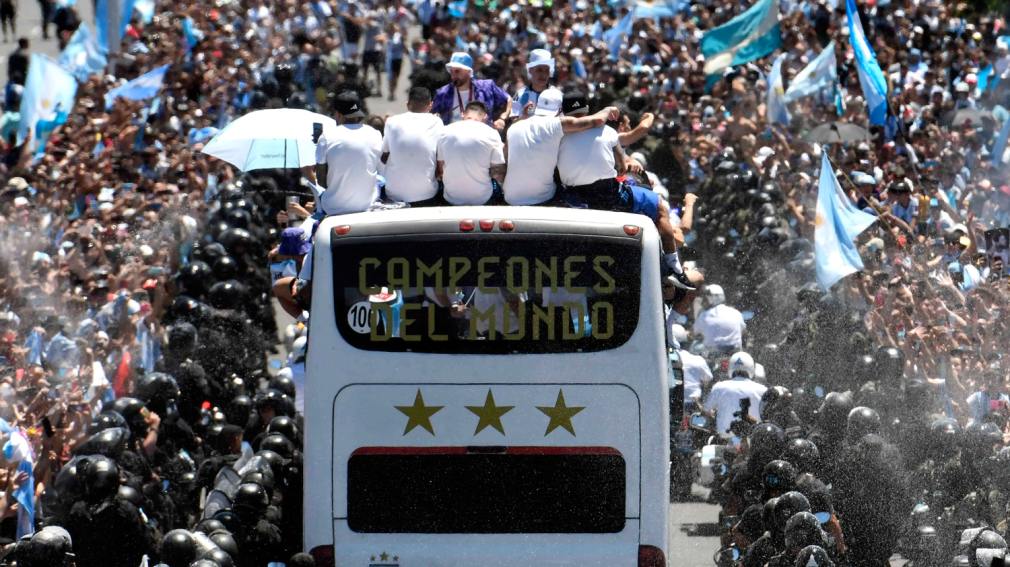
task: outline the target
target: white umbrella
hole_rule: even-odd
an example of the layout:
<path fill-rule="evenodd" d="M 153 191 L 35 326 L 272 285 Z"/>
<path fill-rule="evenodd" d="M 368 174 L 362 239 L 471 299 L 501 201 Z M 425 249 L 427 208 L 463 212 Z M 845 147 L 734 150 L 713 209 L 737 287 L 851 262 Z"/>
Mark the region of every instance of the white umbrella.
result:
<path fill-rule="evenodd" d="M 206 154 L 216 157 L 234 165 L 244 172 L 258 169 L 299 168 L 315 164 L 315 144 L 312 137 L 324 128 L 336 127 L 336 121 L 323 115 L 299 109 L 270 109 L 251 112 L 233 121 L 211 139 L 201 151 Z"/>

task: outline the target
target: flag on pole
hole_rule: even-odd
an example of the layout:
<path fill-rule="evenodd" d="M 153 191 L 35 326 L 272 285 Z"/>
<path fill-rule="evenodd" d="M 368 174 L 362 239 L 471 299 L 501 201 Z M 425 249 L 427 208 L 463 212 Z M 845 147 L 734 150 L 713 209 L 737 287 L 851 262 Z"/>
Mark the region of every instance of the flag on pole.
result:
<path fill-rule="evenodd" d="M 194 20 L 188 16 L 182 21 L 182 29 L 186 44 L 186 52 L 188 53 L 194 49 L 199 42 L 204 38 L 203 32 L 195 27 Z"/>
<path fill-rule="evenodd" d="M 854 53 L 859 80 L 869 113 L 870 123 L 876 125 L 884 125 L 886 121 L 887 109 L 887 81 L 877 61 L 875 53 L 866 38 L 854 0 L 847 0 L 846 4 L 848 16 L 849 37 Z"/>
<path fill-rule="evenodd" d="M 858 210 L 842 192 L 825 150 L 822 154 L 815 222 L 815 258 L 817 281 L 826 292 L 840 279 L 863 268 L 862 261 L 853 240 L 877 219 L 874 215 Z"/>
<path fill-rule="evenodd" d="M 121 26 L 122 0 L 97 0 L 95 7 L 95 21 L 97 42 L 104 52 L 111 54 L 118 54 L 122 37 Z"/>
<path fill-rule="evenodd" d="M 785 97 L 788 102 L 792 102 L 801 98 L 815 94 L 834 85 L 837 80 L 837 66 L 835 54 L 835 44 L 832 40 L 814 60 L 810 61 L 793 79 L 785 93 Z"/>
<path fill-rule="evenodd" d="M 766 120 L 770 123 L 776 123 L 785 125 L 789 124 L 791 117 L 788 110 L 781 70 L 782 63 L 788 54 L 782 53 L 775 59 L 771 70 L 767 78 L 766 113 Z"/>
<path fill-rule="evenodd" d="M 51 121 L 57 118 L 60 112 L 69 113 L 73 107 L 77 88 L 77 81 L 73 75 L 47 56 L 37 53 L 32 53 L 28 73 L 24 88 L 20 108 L 21 120 L 18 130 L 18 144 L 23 143 L 30 129 L 35 129 L 40 121 Z M 33 150 L 39 144 L 44 144 L 45 140 L 34 139 L 32 143 Z"/>
<path fill-rule="evenodd" d="M 603 33 L 603 40 L 607 43 L 611 59 L 617 59 L 625 37 L 632 31 L 634 16 L 634 10 L 631 10 L 612 28 Z"/>
<path fill-rule="evenodd" d="M 164 77 L 170 65 L 166 64 L 142 75 L 118 87 L 107 92 L 105 96 L 106 109 L 111 109 L 117 97 L 132 100 L 144 100 L 156 96 L 160 90 L 164 81 Z"/>
<path fill-rule="evenodd" d="M 726 23 L 705 33 L 701 41 L 701 49 L 705 59 L 704 70 L 710 81 L 721 78 L 725 70 L 730 67 L 747 63 L 770 54 L 781 45 L 779 18 L 779 0 L 760 0 L 747 10 Z"/>
<path fill-rule="evenodd" d="M 95 37 L 86 23 L 82 22 L 69 41 L 60 55 L 59 64 L 69 71 L 81 82 L 85 82 L 91 75 L 102 72 L 107 64 L 107 58 Z"/>

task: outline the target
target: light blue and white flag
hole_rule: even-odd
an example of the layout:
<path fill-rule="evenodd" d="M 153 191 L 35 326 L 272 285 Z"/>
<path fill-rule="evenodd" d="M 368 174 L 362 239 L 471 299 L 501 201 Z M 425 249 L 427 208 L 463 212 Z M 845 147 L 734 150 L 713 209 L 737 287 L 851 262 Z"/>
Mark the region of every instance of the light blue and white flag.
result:
<path fill-rule="evenodd" d="M 705 59 L 704 71 L 710 80 L 721 78 L 725 70 L 730 67 L 747 63 L 770 54 L 781 45 L 779 18 L 779 0 L 760 0 L 747 10 L 726 23 L 706 32 L 701 41 L 701 49 Z"/>
<path fill-rule="evenodd" d="M 183 35 L 186 43 L 186 52 L 188 53 L 194 49 L 199 42 L 204 38 L 203 32 L 195 27 L 195 23 L 191 17 L 188 16 L 183 19 L 182 26 Z"/>
<path fill-rule="evenodd" d="M 34 493 L 35 485 L 33 471 L 33 465 L 34 455 L 29 441 L 20 429 L 14 429 L 2 449 L 3 457 L 10 463 L 18 463 L 17 474 L 24 473 L 28 476 L 11 495 L 19 505 L 16 532 L 17 538 L 34 533 L 34 520 L 35 516 Z"/>
<path fill-rule="evenodd" d="M 603 39 L 607 44 L 611 59 L 617 59 L 625 37 L 631 33 L 634 19 L 634 10 L 631 10 L 612 28 L 603 33 Z"/>
<path fill-rule="evenodd" d="M 103 71 L 107 64 L 107 58 L 87 24 L 82 22 L 69 41 L 60 55 L 59 62 L 62 66 L 73 74 L 79 81 L 84 82 L 92 75 Z"/>
<path fill-rule="evenodd" d="M 634 5 L 634 19 L 653 18 L 651 19 L 672 18 L 687 8 L 688 2 L 681 0 L 639 0 Z"/>
<path fill-rule="evenodd" d="M 853 240 L 877 219 L 874 215 L 858 210 L 844 194 L 837 180 L 825 150 L 822 157 L 815 222 L 815 260 L 817 281 L 826 292 L 841 278 L 863 269 L 863 264 Z"/>
<path fill-rule="evenodd" d="M 877 61 L 875 53 L 866 38 L 854 0 L 846 0 L 848 17 L 849 37 L 854 53 L 859 80 L 869 113 L 870 123 L 876 125 L 885 125 L 887 113 L 887 81 Z"/>
<path fill-rule="evenodd" d="M 837 66 L 835 54 L 835 44 L 832 40 L 814 60 L 810 61 L 793 79 L 785 93 L 785 98 L 789 103 L 804 97 L 816 94 L 821 91 L 834 86 L 837 79 Z"/>
<path fill-rule="evenodd" d="M 136 0 L 132 8 L 141 16 L 141 21 L 145 24 L 150 24 L 153 20 L 155 14 L 156 8 L 154 0 Z"/>
<path fill-rule="evenodd" d="M 453 0 L 447 4 L 448 14 L 452 17 L 458 19 L 464 18 L 468 7 L 468 0 Z"/>
<path fill-rule="evenodd" d="M 33 329 L 27 339 L 24 346 L 28 351 L 26 361 L 28 365 L 37 366 L 42 366 L 42 361 L 43 345 L 44 339 L 42 334 L 38 329 Z"/>
<path fill-rule="evenodd" d="M 1000 168 L 1004 163 L 1004 154 L 1007 148 L 1008 138 L 1010 138 L 1010 117 L 1003 124 L 997 138 L 992 150 L 990 159 Z"/>
<path fill-rule="evenodd" d="M 166 64 L 142 75 L 118 87 L 107 92 L 105 96 L 106 109 L 111 109 L 114 103 L 117 98 L 123 98 L 131 100 L 144 100 L 156 96 L 162 87 L 165 75 L 170 65 Z"/>
<path fill-rule="evenodd" d="M 53 121 L 61 111 L 68 113 L 73 108 L 78 84 L 74 76 L 49 57 L 38 53 L 32 53 L 28 73 L 25 84 L 20 107 L 21 120 L 18 130 L 18 144 L 22 143 L 30 129 L 35 129 L 40 121 Z M 33 150 L 39 143 L 44 144 L 45 140 L 34 139 L 31 146 Z"/>
<path fill-rule="evenodd" d="M 788 53 L 781 53 L 774 61 L 772 68 L 767 77 L 767 83 L 768 87 L 766 97 L 766 120 L 770 123 L 776 123 L 788 126 L 791 118 L 787 105 L 781 70 L 782 64 Z"/>

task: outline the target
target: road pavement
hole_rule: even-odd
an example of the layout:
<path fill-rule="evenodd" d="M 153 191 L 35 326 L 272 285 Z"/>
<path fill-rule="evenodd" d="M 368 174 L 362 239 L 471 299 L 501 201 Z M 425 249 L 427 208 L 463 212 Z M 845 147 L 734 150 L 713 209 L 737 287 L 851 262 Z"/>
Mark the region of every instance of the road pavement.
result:
<path fill-rule="evenodd" d="M 17 4 L 16 21 L 16 37 L 8 37 L 6 42 L 0 35 L 0 78 L 6 83 L 7 56 L 17 48 L 17 37 L 27 37 L 30 42 L 30 51 L 45 54 L 54 58 L 58 57 L 59 51 L 58 44 L 55 37 L 55 26 L 50 24 L 49 28 L 50 34 L 48 40 L 42 40 L 42 22 L 40 4 L 34 0 L 16 0 Z M 82 0 L 74 5 L 82 22 L 86 22 L 94 30 L 93 0 Z"/>
<path fill-rule="evenodd" d="M 668 565 L 680 567 L 713 567 L 713 556 L 720 547 L 718 532 L 718 520 L 719 506 L 704 503 L 709 491 L 696 484 L 692 491 L 692 502 L 674 503 L 670 504 L 670 540 Z"/>

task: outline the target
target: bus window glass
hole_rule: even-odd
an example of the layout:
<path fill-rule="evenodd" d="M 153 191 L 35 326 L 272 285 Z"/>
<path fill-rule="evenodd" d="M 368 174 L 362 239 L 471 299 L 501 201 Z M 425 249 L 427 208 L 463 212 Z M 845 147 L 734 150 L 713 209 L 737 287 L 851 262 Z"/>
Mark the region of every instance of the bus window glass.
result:
<path fill-rule="evenodd" d="M 342 336 L 354 347 L 367 350 L 483 354 L 585 352 L 616 348 L 628 341 L 637 326 L 641 272 L 641 242 L 630 238 L 574 235 L 568 236 L 532 234 L 476 234 L 463 237 L 440 235 L 335 239 L 332 245 L 335 317 Z"/>

